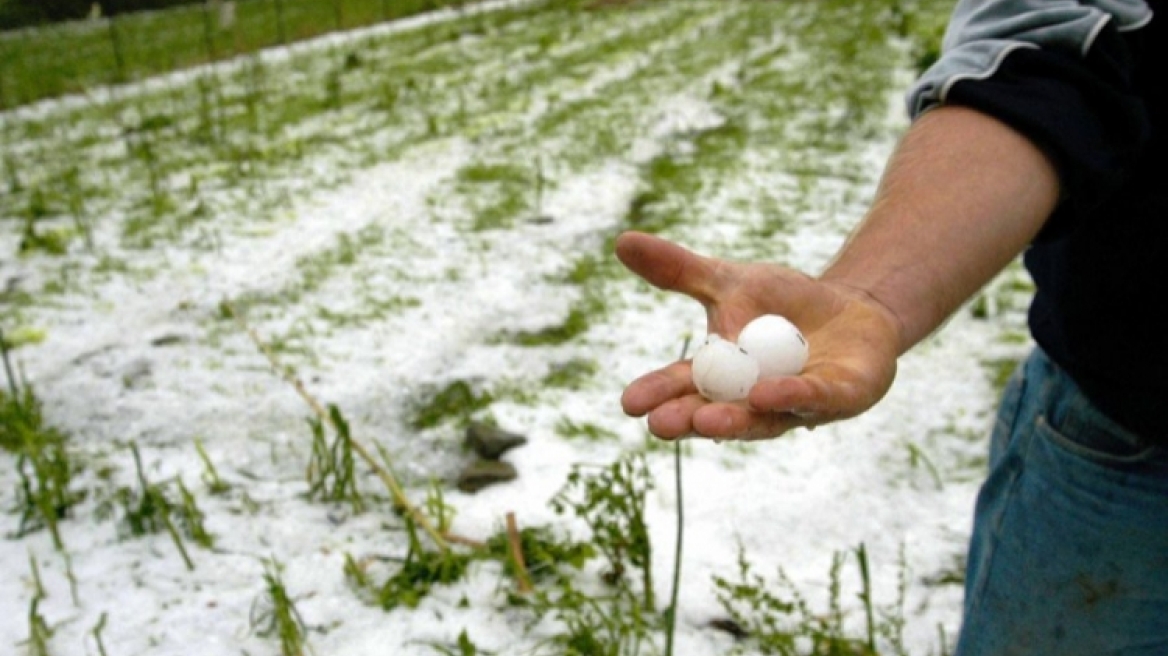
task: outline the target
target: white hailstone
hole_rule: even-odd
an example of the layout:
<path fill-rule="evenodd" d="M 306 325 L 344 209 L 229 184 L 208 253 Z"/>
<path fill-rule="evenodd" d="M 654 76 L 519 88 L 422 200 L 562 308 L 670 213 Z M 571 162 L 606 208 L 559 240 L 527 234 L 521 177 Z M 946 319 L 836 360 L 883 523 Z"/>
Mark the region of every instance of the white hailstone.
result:
<path fill-rule="evenodd" d="M 701 395 L 712 401 L 719 402 L 728 402 L 744 399 L 759 376 L 759 364 L 755 359 L 733 343 L 715 334 L 710 334 L 702 346 L 696 350 L 692 363 L 692 374 L 694 383 Z"/>
<path fill-rule="evenodd" d="M 755 358 L 759 362 L 760 378 L 786 376 L 792 376 L 800 373 L 807 360 L 809 351 L 807 342 L 796 326 L 784 317 L 777 315 L 762 315 L 748 323 L 740 333 L 737 342 L 739 347 Z"/>

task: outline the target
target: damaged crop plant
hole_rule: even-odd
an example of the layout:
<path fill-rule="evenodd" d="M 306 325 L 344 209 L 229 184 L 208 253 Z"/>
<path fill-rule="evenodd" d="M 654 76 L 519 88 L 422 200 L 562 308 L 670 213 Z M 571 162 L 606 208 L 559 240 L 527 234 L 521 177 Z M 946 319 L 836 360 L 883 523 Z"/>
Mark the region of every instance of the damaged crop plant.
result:
<path fill-rule="evenodd" d="M 78 470 L 67 448 L 65 435 L 47 424 L 43 415 L 41 402 L 30 385 L 15 372 L 3 331 L 0 329 L 0 353 L 6 385 L 0 392 L 0 448 L 14 455 L 19 484 L 16 493 L 16 510 L 20 517 L 16 535 L 20 536 L 41 529 L 47 529 L 57 550 L 64 551 L 65 547 L 59 524 L 70 516 L 73 507 L 82 500 L 82 494 L 76 489 L 73 478 Z"/>

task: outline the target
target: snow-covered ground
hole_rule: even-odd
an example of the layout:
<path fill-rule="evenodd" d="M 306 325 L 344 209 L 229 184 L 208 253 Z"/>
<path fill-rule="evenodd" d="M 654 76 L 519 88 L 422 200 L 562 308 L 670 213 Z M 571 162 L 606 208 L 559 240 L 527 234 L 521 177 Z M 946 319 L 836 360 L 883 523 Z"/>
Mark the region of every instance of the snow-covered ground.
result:
<path fill-rule="evenodd" d="M 704 335 L 704 314 L 695 303 L 659 293 L 615 267 L 608 243 L 622 228 L 648 228 L 708 255 L 776 260 L 813 273 L 824 264 L 860 215 L 904 120 L 899 96 L 910 74 L 912 34 L 870 33 L 874 10 L 819 3 L 763 3 L 708 0 L 579 12 L 511 2 L 355 32 L 145 84 L 0 115 L 7 192 L 0 199 L 0 328 L 27 341 L 12 354 L 82 469 L 74 485 L 88 494 L 61 527 L 74 581 L 46 531 L 0 540 L 0 653 L 26 649 L 35 560 L 47 595 L 35 608 L 52 629 L 51 654 L 97 654 L 95 627 L 107 654 L 278 654 L 281 647 L 252 626 L 265 594 L 265 559 L 277 560 L 317 655 L 428 654 L 465 631 L 480 649 L 499 654 L 527 653 L 539 640 L 504 602 L 498 563 L 476 563 L 464 581 L 434 590 L 416 609 L 383 610 L 362 600 L 344 579 L 345 559 L 403 558 L 406 534 L 387 500 L 359 512 L 306 499 L 311 411 L 223 309 L 235 306 L 317 398 L 342 410 L 357 440 L 383 447 L 411 497 L 420 504 L 435 479 L 456 511 L 451 531 L 480 541 L 498 532 L 509 511 L 524 525 L 582 529 L 548 506 L 576 463 L 607 464 L 626 452 L 644 450 L 656 484 L 648 496 L 658 600 L 668 599 L 677 516 L 672 449 L 650 448 L 644 422 L 622 415 L 617 399 L 627 381 L 676 357 L 685 339 Z M 910 654 L 942 653 L 939 634 L 955 635 L 960 602 L 960 565 L 996 392 L 987 361 L 1016 357 L 1025 346 L 1014 290 L 1026 283 L 1013 268 L 979 302 L 979 317 L 965 310 L 902 361 L 896 386 L 876 409 L 859 419 L 750 445 L 689 441 L 683 449 L 685 539 L 675 654 L 726 654 L 734 641 L 707 624 L 723 615 L 712 578 L 735 576 L 740 550 L 756 572 L 773 578 L 780 569 L 816 604 L 825 603 L 832 557 L 865 545 L 878 607 L 895 603 L 900 576 L 906 576 L 905 635 Z M 456 420 L 411 429 L 412 412 L 433 393 L 456 380 L 495 400 L 473 414 L 528 437 L 528 444 L 507 454 L 519 478 L 469 495 L 452 484 L 467 457 Z M 118 488 L 137 484 L 130 443 L 138 445 L 150 481 L 180 479 L 193 492 L 216 544 L 212 551 L 188 545 L 196 569 L 188 571 L 166 532 L 128 539 L 101 509 Z M 38 231 L 68 237 L 66 255 L 20 251 L 32 214 Z M 0 506 L 15 506 L 16 456 L 0 453 Z M 196 439 L 231 490 L 212 495 Z M 559 339 L 521 339 L 581 317 L 585 325 Z M 848 560 L 843 602 L 855 611 L 859 576 Z M 551 375 L 584 362 L 586 374 L 568 386 L 550 384 Z M 364 492 L 384 495 L 370 470 L 358 465 Z M 11 535 L 20 518 L 0 516 Z M 570 426 L 595 428 L 588 440 Z"/>

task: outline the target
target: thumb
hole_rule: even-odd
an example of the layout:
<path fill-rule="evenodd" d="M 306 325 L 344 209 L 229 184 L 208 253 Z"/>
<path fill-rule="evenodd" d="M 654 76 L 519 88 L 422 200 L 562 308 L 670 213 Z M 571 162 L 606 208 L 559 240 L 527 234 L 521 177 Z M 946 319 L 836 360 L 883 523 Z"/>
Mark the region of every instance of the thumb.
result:
<path fill-rule="evenodd" d="M 714 261 L 666 240 L 644 233 L 630 231 L 620 235 L 615 242 L 615 254 L 625 267 L 651 284 L 661 289 L 683 293 L 708 306 L 715 300 L 713 291 L 715 267 Z"/>

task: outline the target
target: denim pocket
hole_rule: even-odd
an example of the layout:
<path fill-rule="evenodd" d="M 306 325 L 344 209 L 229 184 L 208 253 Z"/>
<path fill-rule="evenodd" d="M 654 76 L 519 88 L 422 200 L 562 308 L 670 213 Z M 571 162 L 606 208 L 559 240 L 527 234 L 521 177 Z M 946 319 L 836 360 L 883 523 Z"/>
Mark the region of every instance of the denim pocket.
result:
<path fill-rule="evenodd" d="M 1060 430 L 1051 425 L 1046 417 L 1040 417 L 1036 429 L 1036 433 L 1064 451 L 1097 464 L 1116 468 L 1143 463 L 1153 460 L 1159 450 L 1155 445 L 1127 441 L 1122 434 L 1117 435 L 1103 430 L 1078 430 L 1071 432 Z"/>
<path fill-rule="evenodd" d="M 1042 371 L 1040 390 L 1036 390 L 1042 398 L 1040 405 L 1042 409 L 1035 423 L 1036 433 L 1063 451 L 1097 464 L 1120 467 L 1155 459 L 1168 453 L 1120 425 L 1097 408 L 1065 371 L 1039 351 L 1039 358 L 1032 364 Z"/>
<path fill-rule="evenodd" d="M 1036 428 L 1038 433 L 1063 450 L 1100 465 L 1118 467 L 1146 462 L 1164 454 L 1161 449 L 1122 427 L 1102 413 L 1080 392 L 1074 390 L 1062 396 L 1046 414 L 1039 417 Z"/>

